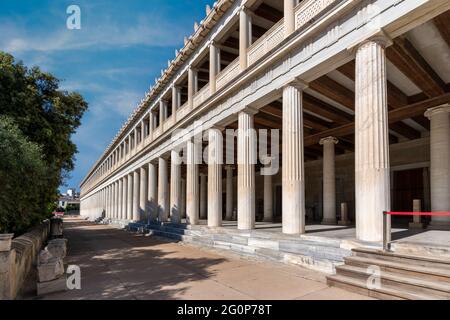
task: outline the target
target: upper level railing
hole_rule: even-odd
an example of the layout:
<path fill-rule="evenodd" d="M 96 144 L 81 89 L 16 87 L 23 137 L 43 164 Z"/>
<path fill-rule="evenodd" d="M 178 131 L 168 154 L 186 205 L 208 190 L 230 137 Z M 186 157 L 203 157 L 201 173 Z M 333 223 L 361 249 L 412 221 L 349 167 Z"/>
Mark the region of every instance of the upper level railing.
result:
<path fill-rule="evenodd" d="M 299 4 L 296 9 L 295 16 L 295 29 L 298 29 L 304 26 L 309 22 L 316 17 L 332 4 L 339 0 L 308 0 Z"/>
<path fill-rule="evenodd" d="M 239 57 L 232 62 L 223 70 L 217 75 L 217 81 L 216 85 L 217 89 L 219 89 L 223 87 L 238 75 L 240 70 Z"/>
<path fill-rule="evenodd" d="M 248 60 L 248 64 L 251 65 L 253 64 L 263 56 L 271 50 L 281 43 L 284 38 L 284 19 L 282 19 L 277 23 L 251 46 L 247 49 Z"/>
<path fill-rule="evenodd" d="M 143 143 L 129 151 L 125 156 L 120 158 L 116 164 L 98 176 L 100 180 L 107 176 L 146 146 L 156 139 L 189 114 L 192 111 L 187 102 L 177 109 L 175 113 L 157 128 L 153 130 L 153 133 L 147 137 Z M 284 18 L 279 21 L 259 39 L 247 49 L 248 66 L 254 64 L 261 58 L 280 44 L 284 38 Z M 301 28 L 312 22 L 328 8 L 340 0 L 305 0 L 298 5 L 295 9 L 295 30 Z M 239 75 L 240 69 L 239 56 L 216 76 L 216 88 L 218 90 L 224 87 Z M 201 90 L 197 92 L 193 98 L 193 108 L 197 108 L 208 99 L 211 94 L 209 84 L 207 84 Z"/>
<path fill-rule="evenodd" d="M 208 82 L 202 89 L 197 92 L 193 99 L 193 108 L 195 108 L 199 106 L 205 101 L 207 100 L 207 99 L 210 95 L 210 87 Z"/>

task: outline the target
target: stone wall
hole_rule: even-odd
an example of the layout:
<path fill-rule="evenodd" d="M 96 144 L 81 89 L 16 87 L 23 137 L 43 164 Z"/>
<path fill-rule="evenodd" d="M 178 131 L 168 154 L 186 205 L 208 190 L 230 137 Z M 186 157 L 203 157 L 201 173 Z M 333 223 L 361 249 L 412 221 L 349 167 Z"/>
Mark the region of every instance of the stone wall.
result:
<path fill-rule="evenodd" d="M 17 238 L 13 239 L 11 249 L 9 252 L 0 252 L 0 300 L 10 300 L 15 299 L 21 290 L 25 280 L 31 269 L 36 262 L 37 257 L 41 249 L 47 240 L 50 230 L 50 221 L 46 220 L 42 224 L 31 231 Z"/>

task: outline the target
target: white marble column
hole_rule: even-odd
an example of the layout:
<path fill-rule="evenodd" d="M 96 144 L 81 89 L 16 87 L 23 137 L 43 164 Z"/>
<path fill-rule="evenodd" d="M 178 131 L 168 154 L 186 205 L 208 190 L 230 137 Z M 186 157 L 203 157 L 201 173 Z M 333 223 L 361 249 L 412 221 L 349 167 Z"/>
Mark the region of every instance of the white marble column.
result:
<path fill-rule="evenodd" d="M 210 58 L 209 75 L 209 79 L 210 93 L 211 95 L 215 93 L 216 91 L 216 77 L 217 75 L 220 71 L 220 50 L 214 42 L 213 41 L 210 45 Z"/>
<path fill-rule="evenodd" d="M 284 234 L 303 234 L 305 231 L 305 217 L 304 162 L 303 129 L 303 94 L 302 89 L 306 86 L 301 83 L 295 83 L 283 87 L 283 94 L 282 144 L 282 229 Z"/>
<path fill-rule="evenodd" d="M 111 210 L 112 206 L 111 198 L 112 192 L 112 188 L 110 184 L 107 188 L 107 210 L 106 215 L 108 218 L 112 218 Z"/>
<path fill-rule="evenodd" d="M 333 225 L 337 223 L 336 214 L 336 197 L 335 174 L 335 146 L 339 141 L 334 137 L 327 137 L 320 140 L 319 144 L 323 146 L 323 217 L 322 224 L 326 224 Z"/>
<path fill-rule="evenodd" d="M 127 176 L 124 176 L 122 179 L 122 214 L 121 219 L 123 220 L 127 220 L 127 197 L 128 187 L 127 182 L 128 184 L 128 180 Z"/>
<path fill-rule="evenodd" d="M 169 202 L 168 195 L 169 197 L 168 188 L 168 173 L 167 160 L 161 157 L 158 160 L 158 199 L 159 217 L 159 221 L 164 222 L 168 221 L 169 215 Z"/>
<path fill-rule="evenodd" d="M 119 181 L 116 181 L 115 184 L 115 200 L 114 205 L 115 203 L 115 220 L 119 220 L 120 211 L 119 202 L 120 197 L 119 188 Z"/>
<path fill-rule="evenodd" d="M 167 101 L 164 100 L 160 100 L 159 110 L 160 116 L 160 125 L 162 125 L 166 119 L 167 117 Z"/>
<path fill-rule="evenodd" d="M 265 175 L 263 176 L 264 180 L 264 212 L 263 221 L 268 222 L 272 222 L 273 220 L 273 192 L 272 179 L 273 179 L 272 175 Z"/>
<path fill-rule="evenodd" d="M 120 220 L 122 219 L 123 212 L 122 209 L 122 205 L 123 197 L 122 199 L 123 191 L 123 183 L 122 179 L 119 179 L 118 182 L 118 210 L 117 219 Z"/>
<path fill-rule="evenodd" d="M 181 218 L 184 219 L 186 218 L 186 181 L 185 179 L 181 179 L 181 209 L 180 207 L 181 213 Z"/>
<path fill-rule="evenodd" d="M 295 11 L 294 9 L 296 5 L 297 1 L 295 0 L 284 0 L 284 37 L 286 38 L 295 31 Z"/>
<path fill-rule="evenodd" d="M 141 220 L 140 219 L 140 205 L 139 201 L 140 195 L 140 175 L 138 171 L 137 170 L 133 172 L 133 208 L 132 212 L 133 212 L 132 220 L 136 222 Z"/>
<path fill-rule="evenodd" d="M 193 140 L 189 140 L 187 143 L 187 168 L 186 191 L 187 189 L 186 198 L 186 205 L 187 223 L 194 225 L 198 224 L 199 220 L 199 188 L 198 177 L 199 173 L 198 169 L 198 165 L 196 162 L 196 152 L 197 152 L 195 144 Z"/>
<path fill-rule="evenodd" d="M 157 186 L 158 182 L 157 171 L 156 167 L 153 163 L 149 163 L 148 166 L 149 177 L 148 186 L 148 213 L 150 222 L 155 222 L 158 218 L 158 188 Z"/>
<path fill-rule="evenodd" d="M 193 106 L 193 100 L 198 88 L 197 77 L 197 70 L 191 67 L 188 70 L 188 105 L 191 109 Z"/>
<path fill-rule="evenodd" d="M 115 197 L 116 189 L 114 181 L 111 185 L 111 219 L 115 220 L 115 213 L 116 208 L 115 203 Z"/>
<path fill-rule="evenodd" d="M 127 180 L 128 184 L 127 191 L 127 220 L 133 220 L 133 190 L 133 175 L 131 172 L 128 176 Z"/>
<path fill-rule="evenodd" d="M 177 151 L 171 151 L 171 172 L 170 195 L 170 214 L 172 223 L 181 223 L 181 159 Z"/>
<path fill-rule="evenodd" d="M 247 49 L 252 43 L 252 19 L 251 14 L 247 8 L 243 7 L 240 12 L 239 35 L 239 59 L 241 71 L 247 69 L 248 63 Z"/>
<path fill-rule="evenodd" d="M 390 211 L 390 181 L 388 115 L 386 62 L 385 51 L 387 41 L 382 37 L 364 42 L 357 47 L 356 58 L 355 103 L 355 189 L 356 233 L 357 239 L 365 241 L 374 241 L 378 242 L 383 240 L 383 211 Z"/>
<path fill-rule="evenodd" d="M 233 166 L 225 166 L 226 174 L 226 212 L 225 219 L 229 221 L 231 221 L 233 217 L 233 170 L 234 170 Z"/>
<path fill-rule="evenodd" d="M 203 173 L 200 173 L 200 196 L 199 211 L 200 219 L 202 220 L 207 219 L 207 175 Z"/>
<path fill-rule="evenodd" d="M 207 207 L 208 215 L 208 227 L 218 227 L 222 225 L 222 174 L 223 152 L 223 142 L 221 130 L 217 128 L 211 128 L 208 133 L 209 137 L 208 158 L 208 209 Z"/>
<path fill-rule="evenodd" d="M 254 229 L 255 223 L 255 175 L 256 153 L 256 133 L 254 129 L 254 115 L 257 111 L 247 107 L 245 110 L 240 112 L 238 116 L 238 189 L 238 229 L 245 230 Z"/>
<path fill-rule="evenodd" d="M 177 111 L 180 107 L 181 101 L 180 89 L 179 87 L 174 85 L 172 88 L 172 114 L 174 114 L 175 115 Z"/>
<path fill-rule="evenodd" d="M 147 220 L 146 213 L 147 199 L 148 189 L 147 191 L 148 185 L 147 167 L 141 167 L 140 170 L 140 191 L 139 202 L 140 220 Z"/>
<path fill-rule="evenodd" d="M 430 128 L 430 181 L 431 203 L 431 211 L 436 212 L 450 212 L 450 116 L 450 103 L 427 110 L 425 114 L 431 121 Z M 442 216 L 433 216 L 431 225 L 438 226 L 450 226 L 450 217 Z"/>

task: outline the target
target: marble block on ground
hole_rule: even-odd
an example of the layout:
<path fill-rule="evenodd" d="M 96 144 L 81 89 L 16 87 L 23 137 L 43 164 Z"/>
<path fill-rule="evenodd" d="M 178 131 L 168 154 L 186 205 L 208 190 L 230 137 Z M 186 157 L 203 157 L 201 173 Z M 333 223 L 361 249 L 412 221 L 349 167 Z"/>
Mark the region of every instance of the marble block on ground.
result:
<path fill-rule="evenodd" d="M 52 259 L 47 262 L 48 263 L 38 265 L 37 270 L 38 268 L 38 276 L 39 282 L 45 282 L 54 280 L 60 277 L 64 274 L 64 269 L 63 260 L 58 258 L 52 258 Z"/>
<path fill-rule="evenodd" d="M 40 296 L 58 292 L 66 291 L 67 290 L 66 277 L 62 276 L 58 278 L 50 281 L 44 282 L 38 282 L 37 285 L 37 295 Z"/>
<path fill-rule="evenodd" d="M 67 251 L 67 239 L 56 239 L 49 241 L 47 246 L 46 248 L 50 253 L 53 257 L 63 259 L 66 257 Z"/>

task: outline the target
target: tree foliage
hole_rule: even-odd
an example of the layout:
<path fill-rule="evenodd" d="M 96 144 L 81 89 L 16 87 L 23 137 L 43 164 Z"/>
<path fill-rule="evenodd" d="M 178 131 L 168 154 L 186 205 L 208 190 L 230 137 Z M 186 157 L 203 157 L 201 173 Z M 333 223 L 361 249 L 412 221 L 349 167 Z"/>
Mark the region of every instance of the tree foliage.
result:
<path fill-rule="evenodd" d="M 31 171 L 23 175 L 21 179 L 21 184 L 33 184 L 39 187 L 39 198 L 33 199 L 34 203 L 25 214 L 34 215 L 39 215 L 49 210 L 58 195 L 58 187 L 63 184 L 70 171 L 74 169 L 74 159 L 77 149 L 71 138 L 81 123 L 81 119 L 88 106 L 81 95 L 77 93 L 59 90 L 60 81 L 52 75 L 41 71 L 38 67 L 28 68 L 20 62 L 16 62 L 11 55 L 0 52 L 0 115 L 9 117 L 3 119 L 5 131 L 14 134 L 20 133 L 23 135 L 17 137 L 21 142 L 28 141 L 27 147 L 33 145 L 38 147 L 30 157 L 34 157 L 36 152 L 40 152 L 41 158 L 45 165 L 46 175 L 42 181 L 36 181 Z M 8 166 L 21 165 L 9 157 L 12 162 L 1 167 L 2 179 L 14 178 L 3 171 Z M 12 201 L 19 197 L 20 191 L 11 189 Z M 25 151 L 22 147 L 14 153 L 10 147 L 10 155 L 18 155 Z M 7 145 L 6 141 L 0 140 L 1 145 Z M 5 182 L 15 186 L 10 180 Z M 1 162 L 5 162 L 2 155 Z M 0 204 L 3 207 L 3 198 Z"/>

